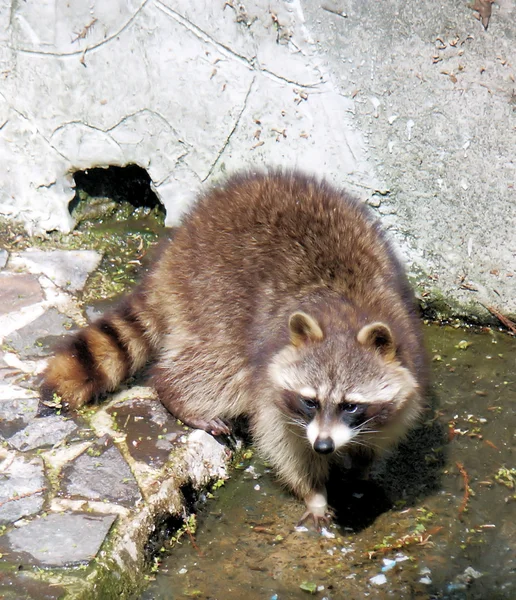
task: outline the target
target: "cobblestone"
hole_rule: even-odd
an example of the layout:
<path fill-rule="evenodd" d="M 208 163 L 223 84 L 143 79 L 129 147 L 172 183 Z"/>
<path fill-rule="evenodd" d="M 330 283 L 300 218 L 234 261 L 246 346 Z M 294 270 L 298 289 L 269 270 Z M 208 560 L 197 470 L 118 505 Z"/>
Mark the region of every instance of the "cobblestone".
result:
<path fill-rule="evenodd" d="M 38 416 L 38 378 L 55 343 L 88 317 L 79 313 L 77 298 L 88 277 L 99 264 L 100 255 L 93 252 L 29 250 L 9 255 L 0 251 L 0 397 L 0 596 L 9 600 L 97 597 L 103 597 L 103 589 L 139 589 L 149 558 L 145 545 L 157 524 L 171 515 L 182 518 L 186 502 L 181 492 L 184 486 L 201 489 L 214 479 L 226 477 L 226 468 L 231 456 L 228 450 L 204 432 L 192 432 L 180 424 L 162 407 L 150 387 L 133 387 L 98 405 L 89 407 L 80 414 L 51 413 L 47 416 Z"/>
<path fill-rule="evenodd" d="M 96 555 L 116 517 L 115 515 L 98 515 L 91 513 L 57 513 L 47 515 L 23 525 L 0 538 L 0 547 L 5 544 L 5 550 L 13 555 L 11 560 L 25 564 L 49 567 L 70 566 L 89 563 L 92 557 Z"/>
<path fill-rule="evenodd" d="M 0 275 L 0 315 L 6 314 L 17 310 L 23 307 L 40 302 L 43 298 L 43 293 L 37 278 L 33 275 L 17 273 L 2 272 Z"/>
<path fill-rule="evenodd" d="M 5 343 L 10 347 L 16 351 L 20 358 L 39 357 L 47 355 L 59 338 L 67 334 L 70 330 L 74 329 L 72 320 L 55 309 L 50 309 L 31 323 L 14 332 L 5 339 Z"/>
<path fill-rule="evenodd" d="M 45 275 L 58 286 L 68 291 L 77 292 L 83 288 L 89 275 L 100 263 L 101 257 L 97 252 L 89 250 L 56 250 L 46 251 L 34 249 L 30 249 L 23 252 L 12 254 L 9 260 L 9 266 L 14 269 L 24 268 L 31 273 Z"/>

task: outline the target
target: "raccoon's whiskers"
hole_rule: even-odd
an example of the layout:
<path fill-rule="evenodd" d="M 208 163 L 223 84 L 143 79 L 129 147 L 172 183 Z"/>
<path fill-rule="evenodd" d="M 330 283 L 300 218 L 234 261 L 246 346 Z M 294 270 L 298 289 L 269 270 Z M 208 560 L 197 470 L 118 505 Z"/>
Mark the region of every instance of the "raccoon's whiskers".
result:
<path fill-rule="evenodd" d="M 360 440 L 356 438 L 353 438 L 349 443 L 350 446 L 353 445 L 366 448 L 374 448 L 380 450 L 381 448 L 379 445 L 369 440 L 367 442 L 365 441 Z"/>
<path fill-rule="evenodd" d="M 306 430 L 306 424 L 304 421 L 298 420 L 291 418 L 287 418 L 285 421 L 286 425 L 289 426 L 289 431 L 295 436 L 301 439 L 307 440 L 304 431 L 300 432 L 299 429 Z"/>

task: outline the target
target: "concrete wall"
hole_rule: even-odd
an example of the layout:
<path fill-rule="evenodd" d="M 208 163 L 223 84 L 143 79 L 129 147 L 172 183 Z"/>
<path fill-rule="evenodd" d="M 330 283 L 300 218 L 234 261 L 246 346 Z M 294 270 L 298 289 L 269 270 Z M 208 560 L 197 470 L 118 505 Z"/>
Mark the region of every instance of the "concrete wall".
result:
<path fill-rule="evenodd" d="M 354 191 L 373 206 L 398 243 L 427 302 L 445 297 L 450 314 L 482 314 L 482 303 L 495 305 L 503 312 L 516 315 L 516 202 L 515 193 L 516 102 L 515 98 L 516 8 L 513 0 L 498 0 L 486 32 L 465 2 L 344 0 L 340 2 L 303 0 L 246 1 L 202 0 L 113 0 L 91 4 L 73 0 L 13 0 L 0 6 L 0 213 L 22 221 L 31 232 L 74 227 L 66 206 L 74 194 L 71 173 L 80 168 L 136 163 L 146 169 L 173 225 L 200 188 L 225 172 L 248 166 L 283 165 L 308 169 Z"/>

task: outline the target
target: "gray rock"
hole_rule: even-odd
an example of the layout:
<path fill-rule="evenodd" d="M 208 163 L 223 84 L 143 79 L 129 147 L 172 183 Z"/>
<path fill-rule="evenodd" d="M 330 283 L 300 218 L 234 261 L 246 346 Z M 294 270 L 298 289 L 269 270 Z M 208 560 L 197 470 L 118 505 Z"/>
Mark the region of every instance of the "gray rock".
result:
<path fill-rule="evenodd" d="M 118 304 L 118 298 L 110 298 L 106 299 L 96 300 L 91 304 L 85 306 L 85 310 L 86 316 L 89 322 L 93 322 Z"/>
<path fill-rule="evenodd" d="M 80 564 L 87 564 L 97 553 L 116 517 L 115 515 L 102 515 L 87 513 L 64 513 L 53 514 L 34 520 L 27 525 L 14 530 L 0 538 L 0 547 L 10 554 L 11 560 L 17 563 L 50 567 L 70 566 Z"/>
<path fill-rule="evenodd" d="M 24 456 L 13 456 L 10 452 L 0 466 L 0 525 L 14 522 L 23 517 L 34 515 L 42 509 L 44 500 L 43 491 L 46 487 L 43 460 L 37 456 L 28 461 Z M 19 500 L 14 499 L 23 495 Z"/>
<path fill-rule="evenodd" d="M 66 420 L 61 416 L 57 415 L 53 415 L 48 417 L 35 419 L 25 428 L 8 439 L 9 445 L 17 450 L 24 451 L 32 450 L 36 448 L 50 447 L 63 440 L 70 434 L 77 429 L 77 425 L 71 420 Z"/>
<path fill-rule="evenodd" d="M 37 278 L 33 275 L 16 273 L 2 272 L 0 275 L 0 315 L 6 314 L 20 309 L 20 308 L 43 301 L 43 293 Z"/>
<path fill-rule="evenodd" d="M 85 311 L 88 322 L 92 322 L 99 318 L 101 316 L 102 316 L 103 312 L 92 306 L 86 306 Z"/>
<path fill-rule="evenodd" d="M 70 465 L 65 469 L 62 490 L 63 494 L 73 497 L 78 497 L 93 500 L 103 500 L 107 499 L 126 506 L 133 506 L 141 497 L 138 486 L 130 469 L 118 449 L 110 443 L 107 449 L 101 448 L 99 444 L 92 446 L 89 451 L 82 454 Z"/>
<path fill-rule="evenodd" d="M 34 419 L 38 405 L 38 398 L 18 398 L 16 399 L 5 399 L 0 402 L 0 437 L 6 438 L 10 437 L 25 427 L 28 423 Z"/>
<path fill-rule="evenodd" d="M 82 290 L 90 273 L 96 269 L 101 259 L 101 254 L 91 250 L 59 250 L 45 251 L 34 249 L 30 249 L 23 252 L 12 255 L 9 263 L 10 267 L 27 269 L 30 273 L 44 274 L 57 285 L 62 288 L 73 292 Z"/>
<path fill-rule="evenodd" d="M 33 357 L 40 357 L 45 356 L 51 353 L 53 347 L 58 339 L 64 336 L 72 329 L 74 329 L 73 324 L 68 317 L 60 313 L 55 309 L 50 309 L 38 318 L 24 327 L 12 333 L 5 341 L 10 347 L 14 348 L 22 358 Z"/>

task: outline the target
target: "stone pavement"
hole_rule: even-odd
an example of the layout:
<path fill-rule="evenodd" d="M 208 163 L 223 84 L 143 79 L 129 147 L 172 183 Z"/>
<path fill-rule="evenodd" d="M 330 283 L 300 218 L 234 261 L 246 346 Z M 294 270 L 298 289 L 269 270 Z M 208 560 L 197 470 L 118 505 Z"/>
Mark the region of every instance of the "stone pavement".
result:
<path fill-rule="evenodd" d="M 150 387 L 135 386 L 120 392 L 103 405 L 86 409 L 77 414 L 54 414 L 38 418 L 37 383 L 53 344 L 70 331 L 85 324 L 86 318 L 76 297 L 102 257 L 94 251 L 30 250 L 14 253 L 0 250 L 0 595 L 4 599 L 101 598 L 128 597 L 141 589 L 152 558 L 149 541 L 159 524 L 174 514 L 177 526 L 190 512 L 193 490 L 200 490 L 225 476 L 232 453 L 204 432 L 187 430 L 164 410 Z"/>

